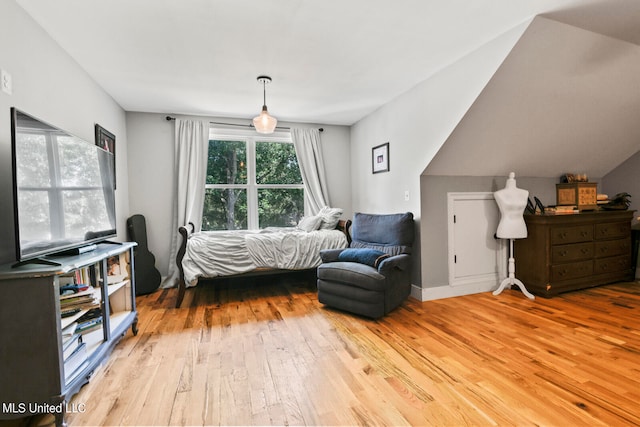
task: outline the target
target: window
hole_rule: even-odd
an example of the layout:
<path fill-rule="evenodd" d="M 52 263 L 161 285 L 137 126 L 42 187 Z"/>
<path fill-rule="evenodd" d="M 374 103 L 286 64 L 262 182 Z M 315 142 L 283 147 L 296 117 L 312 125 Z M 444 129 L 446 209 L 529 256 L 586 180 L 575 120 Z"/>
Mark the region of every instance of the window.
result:
<path fill-rule="evenodd" d="M 268 137 L 242 134 L 226 131 L 222 133 L 212 130 L 210 134 L 202 230 L 229 230 L 295 226 L 304 213 L 304 193 L 302 180 L 294 147 L 289 134 L 276 134 Z"/>

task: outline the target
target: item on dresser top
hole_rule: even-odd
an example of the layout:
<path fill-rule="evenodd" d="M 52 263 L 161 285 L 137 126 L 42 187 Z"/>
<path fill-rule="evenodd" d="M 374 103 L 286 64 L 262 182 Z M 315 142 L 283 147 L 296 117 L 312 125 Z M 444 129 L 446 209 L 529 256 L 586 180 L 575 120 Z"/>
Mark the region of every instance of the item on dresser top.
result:
<path fill-rule="evenodd" d="M 599 205 L 602 209 L 609 210 L 627 210 L 631 203 L 631 195 L 625 192 L 626 193 L 620 193 L 616 194 L 613 198 L 608 201 L 608 203 L 604 203 Z"/>
<path fill-rule="evenodd" d="M 556 205 L 576 205 L 580 211 L 587 210 L 593 210 L 597 209 L 597 183 L 591 182 L 572 182 L 574 183 L 556 184 Z"/>

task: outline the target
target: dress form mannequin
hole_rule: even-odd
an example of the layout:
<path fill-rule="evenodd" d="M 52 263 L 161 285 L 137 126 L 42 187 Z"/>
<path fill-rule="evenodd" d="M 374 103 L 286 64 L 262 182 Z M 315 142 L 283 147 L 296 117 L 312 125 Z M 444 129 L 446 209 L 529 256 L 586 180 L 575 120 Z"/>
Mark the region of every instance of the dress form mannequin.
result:
<path fill-rule="evenodd" d="M 508 277 L 504 279 L 498 289 L 492 293 L 496 295 L 500 294 L 506 287 L 510 287 L 514 284 L 518 286 L 524 295 L 531 299 L 535 299 L 533 295 L 529 293 L 522 282 L 515 278 L 515 260 L 513 256 L 513 240 L 517 238 L 527 238 L 527 230 L 523 215 L 525 209 L 527 204 L 529 194 L 527 190 L 520 189 L 516 187 L 515 173 L 511 172 L 507 180 L 505 188 L 494 192 L 494 197 L 497 203 L 501 213 L 501 217 L 496 234 L 497 238 L 509 239 L 510 245 L 508 272 Z"/>

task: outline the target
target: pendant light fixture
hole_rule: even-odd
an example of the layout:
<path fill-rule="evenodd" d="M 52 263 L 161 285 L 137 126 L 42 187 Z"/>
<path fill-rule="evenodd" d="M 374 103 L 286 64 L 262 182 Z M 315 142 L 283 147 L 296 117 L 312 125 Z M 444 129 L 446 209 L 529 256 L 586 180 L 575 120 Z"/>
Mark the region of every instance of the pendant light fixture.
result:
<path fill-rule="evenodd" d="M 263 134 L 269 134 L 273 133 L 276 127 L 277 123 L 277 119 L 269 114 L 267 109 L 266 100 L 266 84 L 271 82 L 273 80 L 267 76 L 262 75 L 257 77 L 258 82 L 263 84 L 263 105 L 261 113 L 253 119 L 253 124 L 257 132 Z"/>

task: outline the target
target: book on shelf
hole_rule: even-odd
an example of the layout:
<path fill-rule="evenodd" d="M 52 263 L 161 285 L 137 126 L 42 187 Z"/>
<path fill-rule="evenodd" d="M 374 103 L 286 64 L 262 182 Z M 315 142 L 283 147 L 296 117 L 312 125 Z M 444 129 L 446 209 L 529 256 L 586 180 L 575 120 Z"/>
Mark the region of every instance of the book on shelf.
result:
<path fill-rule="evenodd" d="M 64 361 L 64 366 L 65 382 L 68 382 L 72 378 L 74 374 L 87 360 L 87 356 L 86 343 L 82 342 L 78 346 Z"/>
<path fill-rule="evenodd" d="M 76 298 L 89 296 L 93 297 L 94 295 L 94 289 L 90 287 L 86 287 L 86 289 L 70 294 L 63 294 L 59 297 L 61 301 L 70 300 Z"/>
<path fill-rule="evenodd" d="M 82 343 L 82 334 L 75 332 L 70 338 L 65 341 L 63 339 L 62 351 L 63 349 L 63 360 L 66 360 Z"/>
<path fill-rule="evenodd" d="M 98 307 L 90 310 L 77 319 L 77 325 L 75 331 L 76 332 L 84 334 L 93 331 L 102 327 L 103 318 L 102 317 L 102 310 Z"/>
<path fill-rule="evenodd" d="M 99 329 L 102 328 L 102 317 L 100 317 L 81 323 L 79 323 L 76 329 L 76 331 L 82 334 L 86 334 L 88 333 Z"/>
<path fill-rule="evenodd" d="M 60 284 L 60 298 L 72 297 L 72 296 L 80 294 L 89 290 L 89 286 L 85 284 L 68 283 L 66 284 Z"/>
<path fill-rule="evenodd" d="M 88 267 L 84 267 L 79 269 L 75 271 L 75 283 L 78 284 L 86 284 L 91 283 L 90 276 L 89 268 Z"/>
<path fill-rule="evenodd" d="M 78 309 L 88 309 L 97 306 L 100 302 L 100 297 L 99 290 L 90 287 L 87 289 L 74 294 L 60 296 L 60 308 L 62 317 L 75 314 L 74 310 L 76 313 Z"/>
<path fill-rule="evenodd" d="M 77 327 L 77 322 L 73 322 L 68 325 L 62 329 L 61 334 L 63 343 L 69 339 L 71 339 L 74 334 Z"/>

